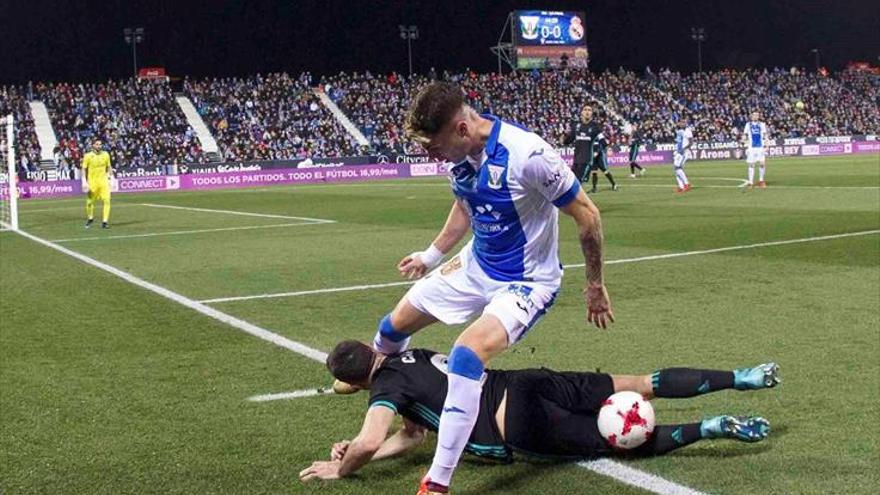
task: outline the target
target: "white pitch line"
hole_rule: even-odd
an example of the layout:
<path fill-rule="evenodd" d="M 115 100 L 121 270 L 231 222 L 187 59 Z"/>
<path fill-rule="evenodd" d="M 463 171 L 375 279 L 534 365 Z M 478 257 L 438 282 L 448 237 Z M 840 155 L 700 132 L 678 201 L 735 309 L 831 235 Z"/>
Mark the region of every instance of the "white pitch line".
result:
<path fill-rule="evenodd" d="M 811 189 L 833 190 L 837 189 L 844 190 L 879 190 L 880 186 L 798 186 L 775 185 L 767 187 L 767 190 L 784 189 Z M 671 191 L 675 189 L 674 185 L 656 184 L 635 184 L 622 182 L 622 188 L 669 188 Z M 737 185 L 705 185 L 698 183 L 692 183 L 694 190 L 711 188 L 730 189 L 739 189 L 745 186 Z"/>
<path fill-rule="evenodd" d="M 49 242 L 65 243 L 83 241 L 95 241 L 100 240 L 123 239 L 153 237 L 162 236 L 183 235 L 205 233 L 233 231 L 277 228 L 312 225 L 320 225 L 323 223 L 315 222 L 300 222 L 293 223 L 231 227 L 221 228 L 189 230 L 138 234 L 114 235 L 74 238 L 54 239 Z"/>
<path fill-rule="evenodd" d="M 327 353 L 292 340 L 198 302 L 161 286 L 148 282 L 129 273 L 62 246 L 29 233 L 19 230 L 18 234 L 37 243 L 62 253 L 82 262 L 111 274 L 132 284 L 152 292 L 216 320 L 229 325 L 251 335 L 322 363 L 326 361 Z"/>
<path fill-rule="evenodd" d="M 682 257 L 759 248 L 804 243 L 837 239 L 851 237 L 871 235 L 880 233 L 880 230 L 863 231 L 823 236 L 818 236 L 796 239 L 766 242 L 702 250 L 646 256 L 634 258 L 605 261 L 606 265 L 620 264 Z M 584 263 L 576 264 L 564 265 L 565 268 L 570 268 L 585 267 Z"/>
<path fill-rule="evenodd" d="M 685 486 L 607 458 L 578 462 L 576 465 L 594 472 L 598 474 L 612 478 L 622 483 L 643 489 L 650 492 L 662 495 L 707 495 L 706 493 Z M 252 396 L 246 399 L 251 402 L 264 402 L 296 399 L 324 395 L 335 395 L 331 388 L 317 388 L 296 391 Z"/>
<path fill-rule="evenodd" d="M 19 214 L 27 213 L 46 212 L 58 211 L 71 210 L 85 210 L 85 206 L 68 206 L 66 207 L 45 208 L 35 209 L 20 209 Z M 141 206 L 142 205 L 122 203 L 121 204 L 114 202 L 112 206 L 114 210 L 121 207 Z"/>
<path fill-rule="evenodd" d="M 668 495 L 706 495 L 705 493 L 634 468 L 606 458 L 590 461 L 579 462 L 577 465 L 599 474 L 610 477 L 622 483 L 644 489 L 653 493 Z"/>
<path fill-rule="evenodd" d="M 768 186 L 768 189 L 818 189 L 831 190 L 835 189 L 848 190 L 876 190 L 880 189 L 880 186 L 815 186 L 805 185 L 801 186 L 795 185 L 776 185 L 772 186 Z"/>
<path fill-rule="evenodd" d="M 248 401 L 255 402 L 263 402 L 279 400 L 287 400 L 297 398 L 310 397 L 320 395 L 335 395 L 331 387 L 320 388 L 301 390 L 290 392 L 277 393 L 271 394 L 257 395 L 247 398 Z"/>
<path fill-rule="evenodd" d="M 391 287 L 409 285 L 414 284 L 414 281 L 400 281 L 387 283 L 362 285 L 322 289 L 288 292 L 247 296 L 243 296 L 219 298 L 201 300 L 199 302 L 207 304 L 235 301 L 242 301 L 254 299 L 262 299 L 286 297 L 293 297 L 306 295 L 330 293 L 362 290 Z"/>
<path fill-rule="evenodd" d="M 209 209 L 205 208 L 177 206 L 173 205 L 168 205 L 149 203 L 141 203 L 142 206 L 157 208 L 163 208 L 210 213 L 216 213 L 232 215 L 267 218 L 272 218 L 302 220 L 318 223 L 336 223 L 335 220 L 311 218 L 307 217 L 292 216 L 273 214 L 256 213 L 232 210 Z"/>
<path fill-rule="evenodd" d="M 107 272 L 132 284 L 148 290 L 209 317 L 234 327 L 256 337 L 322 363 L 326 360 L 328 354 L 277 334 L 188 298 L 168 289 L 146 281 L 122 270 L 66 248 L 52 242 L 19 230 L 18 234 L 33 241 L 74 258 L 89 265 Z M 625 483 L 640 487 L 662 495 L 704 495 L 700 492 L 670 491 L 672 489 L 690 490 L 680 485 L 670 482 L 658 477 L 612 461 L 605 461 L 605 469 L 608 473 L 597 471 L 595 472 L 609 476 Z"/>
<path fill-rule="evenodd" d="M 610 260 L 606 261 L 604 265 L 613 265 L 700 255 L 784 245 L 812 242 L 867 235 L 878 234 L 880 230 L 864 231 L 840 234 L 758 243 L 684 252 L 645 256 L 633 258 Z M 414 284 L 414 281 L 401 281 L 388 283 L 350 286 L 300 291 L 216 298 L 202 300 L 199 302 L 207 304 L 249 300 L 299 296 L 340 292 L 355 291 L 409 285 Z M 574 268 L 585 267 L 584 263 L 563 265 L 564 268 Z"/>

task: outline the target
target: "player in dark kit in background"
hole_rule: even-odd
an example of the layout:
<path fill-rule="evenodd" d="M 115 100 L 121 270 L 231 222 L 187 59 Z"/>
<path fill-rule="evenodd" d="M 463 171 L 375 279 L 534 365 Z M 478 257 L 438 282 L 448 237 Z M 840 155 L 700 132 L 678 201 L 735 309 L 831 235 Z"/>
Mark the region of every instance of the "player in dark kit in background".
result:
<path fill-rule="evenodd" d="M 575 144 L 574 166 L 573 171 L 580 182 L 586 182 L 586 173 L 592 172 L 592 193 L 597 192 L 598 170 L 602 169 L 612 186 L 612 190 L 619 190 L 610 171 L 608 170 L 606 149 L 608 144 L 604 131 L 604 125 L 597 119 L 593 118 L 594 112 L 591 106 L 587 105 L 582 109 L 580 122 L 574 122 L 569 131 L 563 138 L 563 145 Z"/>
<path fill-rule="evenodd" d="M 636 169 L 639 169 L 639 175 L 644 175 L 644 169 L 637 162 L 639 150 L 643 143 L 643 136 L 637 124 L 632 124 L 632 131 L 630 136 L 629 164 L 631 172 L 630 178 L 636 178 Z"/>
<path fill-rule="evenodd" d="M 686 398 L 725 389 L 754 390 L 773 387 L 779 382 L 777 365 L 769 364 L 729 371 L 676 368 L 663 369 L 649 375 L 631 376 L 584 372 L 557 372 L 543 368 L 522 370 L 486 370 L 482 377 L 481 404 L 477 421 L 464 450 L 479 456 L 510 462 L 514 453 L 564 458 L 589 458 L 612 455 L 616 452 L 598 432 L 597 415 L 604 401 L 616 391 L 634 391 L 646 397 Z M 427 430 L 437 431 L 447 385 L 447 356 L 422 348 L 387 356 L 358 341 L 348 340 L 338 344 L 327 358 L 327 366 L 336 379 L 370 390 L 369 407 L 361 430 L 356 439 L 333 444 L 330 461 L 317 461 L 299 473 L 302 480 L 342 478 L 354 472 L 370 461 L 390 457 L 411 450 L 423 441 Z M 761 417 L 718 416 L 699 422 L 675 425 L 657 425 L 648 441 L 632 451 L 630 455 L 661 455 L 703 439 L 726 438 L 747 442 L 761 441 L 769 434 L 769 423 Z M 394 435 L 387 437 L 394 415 L 403 416 L 403 427 Z"/>

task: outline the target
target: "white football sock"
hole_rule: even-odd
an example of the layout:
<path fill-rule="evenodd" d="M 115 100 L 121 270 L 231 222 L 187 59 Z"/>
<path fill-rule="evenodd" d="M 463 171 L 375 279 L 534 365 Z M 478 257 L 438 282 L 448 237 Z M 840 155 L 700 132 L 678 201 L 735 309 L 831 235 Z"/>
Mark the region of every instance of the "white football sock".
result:
<path fill-rule="evenodd" d="M 759 181 L 763 182 L 765 179 L 765 165 L 763 164 L 761 164 L 759 168 Z"/>
<path fill-rule="evenodd" d="M 680 187 L 683 187 L 689 184 L 688 178 L 687 177 L 682 167 L 677 169 L 675 169 L 676 177 L 679 183 Z"/>
<path fill-rule="evenodd" d="M 754 164 L 749 164 L 748 167 L 748 184 L 752 184 L 753 182 L 755 169 L 754 171 Z"/>
<path fill-rule="evenodd" d="M 480 379 L 476 380 L 453 373 L 448 374 L 448 390 L 438 429 L 438 437 L 434 459 L 428 474 L 430 480 L 448 487 L 454 470 L 471 434 L 479 412 L 482 386 Z"/>
<path fill-rule="evenodd" d="M 373 348 L 378 352 L 387 355 L 391 355 L 401 353 L 407 349 L 411 339 L 408 337 L 400 341 L 394 341 L 383 335 L 377 330 L 373 343 Z"/>
<path fill-rule="evenodd" d="M 389 313 L 379 322 L 378 329 L 374 338 L 373 347 L 376 351 L 386 355 L 396 354 L 404 351 L 409 345 L 411 338 L 408 334 L 395 330 L 391 322 L 391 315 Z"/>

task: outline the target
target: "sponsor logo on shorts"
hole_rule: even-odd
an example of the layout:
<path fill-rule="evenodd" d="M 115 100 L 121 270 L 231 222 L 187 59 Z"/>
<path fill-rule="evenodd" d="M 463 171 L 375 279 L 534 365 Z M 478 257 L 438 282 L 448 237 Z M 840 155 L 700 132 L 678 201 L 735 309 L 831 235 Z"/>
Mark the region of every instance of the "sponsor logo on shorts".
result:
<path fill-rule="evenodd" d="M 516 306 L 527 314 L 531 314 L 531 311 L 536 309 L 535 303 L 530 296 L 533 290 L 531 287 L 525 286 L 518 284 L 512 284 L 508 286 L 508 292 L 517 297 L 515 302 Z"/>
<path fill-rule="evenodd" d="M 460 256 L 457 255 L 446 263 L 441 267 L 441 275 L 445 276 L 450 274 L 462 268 L 462 264 Z"/>

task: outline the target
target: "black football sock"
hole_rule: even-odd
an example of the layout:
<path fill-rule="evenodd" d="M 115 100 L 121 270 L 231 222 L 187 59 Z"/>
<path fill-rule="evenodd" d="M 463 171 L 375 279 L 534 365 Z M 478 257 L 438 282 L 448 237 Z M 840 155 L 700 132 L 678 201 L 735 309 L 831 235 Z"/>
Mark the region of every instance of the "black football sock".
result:
<path fill-rule="evenodd" d="M 730 371 L 708 370 L 685 368 L 669 368 L 660 370 L 652 374 L 653 393 L 658 397 L 667 398 L 684 398 L 691 397 L 720 390 L 734 388 L 734 373 Z"/>
<path fill-rule="evenodd" d="M 642 167 L 636 162 L 632 162 L 631 166 L 640 170 L 642 170 Z"/>
<path fill-rule="evenodd" d="M 653 456 L 666 454 L 676 449 L 689 445 L 702 439 L 701 428 L 701 423 L 689 423 L 691 424 L 668 425 L 657 425 L 654 430 L 652 435 L 646 443 L 636 449 L 634 454 L 641 456 Z"/>
<path fill-rule="evenodd" d="M 594 173 L 592 175 L 592 188 L 595 190 L 597 188 L 598 178 L 598 174 Z"/>
<path fill-rule="evenodd" d="M 614 179 L 610 171 L 605 173 L 606 178 L 611 182 L 612 187 L 616 186 L 615 180 Z"/>

